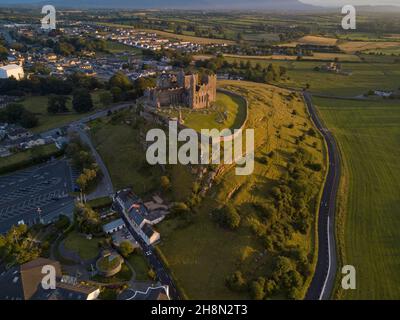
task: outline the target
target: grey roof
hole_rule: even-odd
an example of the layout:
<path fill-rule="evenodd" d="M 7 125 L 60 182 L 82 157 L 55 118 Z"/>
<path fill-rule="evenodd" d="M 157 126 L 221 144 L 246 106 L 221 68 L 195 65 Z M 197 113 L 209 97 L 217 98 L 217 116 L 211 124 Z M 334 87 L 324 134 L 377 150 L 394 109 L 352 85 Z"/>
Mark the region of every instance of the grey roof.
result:
<path fill-rule="evenodd" d="M 104 232 L 106 232 L 106 233 L 116 228 L 118 228 L 122 226 L 125 226 L 125 223 L 122 218 L 120 218 L 115 220 L 114 220 L 106 224 L 102 227 Z"/>
<path fill-rule="evenodd" d="M 1 274 L 0 279 L 0 300 L 24 300 L 24 295 L 21 278 L 19 270 L 19 267 L 14 267 L 5 272 Z"/>
<path fill-rule="evenodd" d="M 38 258 L 20 266 L 14 267 L 4 272 L 0 276 L 0 300 L 25 300 L 34 299 L 37 292 L 41 290 L 41 281 L 43 277 L 41 270 L 44 265 L 51 265 L 55 267 L 57 277 L 61 276 L 61 267 L 58 261 L 55 261 L 43 258 Z"/>
<path fill-rule="evenodd" d="M 136 210 L 132 210 L 130 213 L 130 216 L 135 223 L 136 223 L 139 227 L 144 220 L 144 217 L 137 211 Z"/>
<path fill-rule="evenodd" d="M 146 236 L 150 239 L 151 237 L 155 232 L 153 228 L 152 228 L 150 224 L 146 223 L 142 228 L 143 231 Z"/>

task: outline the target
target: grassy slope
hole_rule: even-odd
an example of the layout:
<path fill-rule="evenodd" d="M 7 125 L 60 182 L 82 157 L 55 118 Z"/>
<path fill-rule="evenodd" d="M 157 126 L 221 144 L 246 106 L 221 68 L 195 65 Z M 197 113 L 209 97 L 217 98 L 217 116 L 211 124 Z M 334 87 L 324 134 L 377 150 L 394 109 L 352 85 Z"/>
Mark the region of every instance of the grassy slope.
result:
<path fill-rule="evenodd" d="M 339 296 L 344 299 L 400 299 L 400 274 L 399 269 L 400 259 L 399 236 L 400 222 L 398 211 L 400 205 L 399 196 L 400 184 L 398 178 L 400 171 L 399 159 L 400 155 L 400 103 L 391 101 L 369 102 L 360 102 L 340 100 L 320 99 L 315 98 L 315 101 L 323 118 L 334 134 L 340 145 L 347 176 L 342 190 L 348 190 L 345 215 L 339 218 L 339 222 L 344 229 L 339 232 L 341 242 L 344 247 L 344 264 L 350 264 L 355 266 L 357 271 L 357 290 L 341 292 Z"/>
<path fill-rule="evenodd" d="M 139 196 L 147 196 L 153 191 L 160 187 L 160 177 L 163 175 L 169 175 L 171 183 L 171 191 L 166 195 L 175 201 L 183 201 L 190 195 L 193 177 L 187 166 L 180 165 L 172 166 L 167 166 L 167 171 L 163 172 L 159 166 L 148 166 L 146 160 L 145 155 L 146 155 L 140 142 L 140 133 L 138 129 L 134 129 L 131 125 L 126 124 L 123 119 L 133 119 L 134 115 L 124 111 L 122 118 L 116 123 L 112 123 L 109 118 L 102 119 L 91 123 L 91 135 L 97 149 L 101 155 L 109 170 L 115 190 L 131 186 Z"/>
<path fill-rule="evenodd" d="M 294 138 L 302 133 L 301 129 L 304 122 L 311 126 L 303 103 L 296 100 L 289 102 L 284 99 L 288 91 L 265 85 L 248 82 L 221 81 L 220 84 L 247 96 L 250 106 L 250 116 L 248 127 L 255 128 L 256 146 L 256 157 L 264 156 L 273 149 L 277 154 L 276 159 L 268 165 L 256 161 L 254 174 L 247 176 L 236 176 L 233 169 L 226 173 L 221 183 L 210 191 L 195 217 L 194 223 L 182 228 L 176 220 L 165 220 L 158 227 L 162 237 L 162 242 L 159 247 L 168 260 L 170 267 L 191 299 L 228 299 L 249 298 L 246 292 L 240 294 L 228 290 L 225 285 L 225 277 L 239 268 L 247 275 L 252 276 L 264 275 L 268 273 L 271 267 L 271 256 L 267 253 L 263 255 L 264 250 L 251 231 L 247 226 L 247 221 L 254 218 L 254 210 L 250 204 L 256 201 L 263 201 L 265 192 L 268 192 L 284 171 L 288 154 L 295 150 Z M 217 226 L 210 216 L 210 212 L 217 206 L 228 201 L 233 202 L 242 216 L 244 227 L 234 232 L 227 231 Z M 296 234 L 288 245 L 299 246 L 305 249 L 309 252 L 313 252 L 312 230 L 308 236 Z M 308 137 L 304 146 L 318 161 L 322 162 L 322 153 L 309 146 L 316 141 L 321 149 L 321 139 Z M 241 260 L 242 253 L 247 246 L 253 248 L 255 253 L 245 260 Z M 296 126 L 290 130 L 285 126 L 291 122 Z M 277 138 L 275 132 L 279 128 L 282 138 Z M 291 115 L 292 108 L 298 112 L 296 116 Z M 317 177 L 321 181 L 322 173 Z"/>

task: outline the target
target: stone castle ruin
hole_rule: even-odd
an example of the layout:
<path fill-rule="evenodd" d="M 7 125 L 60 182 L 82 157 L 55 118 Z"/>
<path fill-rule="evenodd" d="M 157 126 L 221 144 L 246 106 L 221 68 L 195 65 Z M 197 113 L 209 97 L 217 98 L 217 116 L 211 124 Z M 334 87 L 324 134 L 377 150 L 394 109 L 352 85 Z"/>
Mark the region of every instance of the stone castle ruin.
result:
<path fill-rule="evenodd" d="M 182 106 L 196 109 L 209 108 L 216 100 L 216 94 L 217 80 L 216 75 L 203 75 L 200 80 L 198 74 L 192 74 L 186 75 L 182 70 L 177 74 L 162 74 L 157 80 L 157 86 L 154 88 L 150 88 L 145 91 L 145 97 L 149 106 L 156 108 L 175 106 Z"/>

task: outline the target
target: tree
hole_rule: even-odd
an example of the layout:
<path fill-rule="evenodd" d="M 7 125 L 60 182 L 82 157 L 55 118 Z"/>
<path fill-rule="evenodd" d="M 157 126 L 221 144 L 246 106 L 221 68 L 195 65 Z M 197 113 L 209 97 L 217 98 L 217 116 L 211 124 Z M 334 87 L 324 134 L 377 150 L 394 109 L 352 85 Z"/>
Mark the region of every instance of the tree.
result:
<path fill-rule="evenodd" d="M 98 213 L 88 206 L 83 204 L 77 204 L 76 211 L 75 209 L 76 221 L 77 221 L 79 230 L 84 233 L 95 233 L 100 232 L 101 228 L 100 227 L 101 221 L 100 217 Z"/>
<path fill-rule="evenodd" d="M 90 93 L 87 89 L 81 88 L 83 89 L 78 89 L 74 91 L 73 95 L 73 99 L 72 103 L 73 107 L 76 112 L 81 113 L 87 112 L 93 109 L 93 105 L 92 98 Z"/>
<path fill-rule="evenodd" d="M 37 126 L 39 122 L 35 114 L 25 109 L 22 104 L 14 103 L 10 103 L 0 114 L 0 120 L 11 123 L 16 123 L 26 128 L 31 128 Z"/>
<path fill-rule="evenodd" d="M 25 128 L 31 128 L 36 127 L 39 123 L 39 121 L 35 114 L 32 113 L 32 112 L 25 110 L 23 113 L 21 118 L 19 122 L 21 126 L 22 126 Z"/>
<path fill-rule="evenodd" d="M 170 180 L 168 177 L 169 176 L 161 176 L 160 180 L 161 186 L 165 191 L 169 189 L 170 189 L 171 185 Z"/>
<path fill-rule="evenodd" d="M 239 227 L 241 220 L 240 215 L 238 214 L 236 209 L 231 205 L 227 205 L 220 211 L 219 216 L 220 214 L 219 220 L 222 225 L 230 229 L 236 229 Z"/>
<path fill-rule="evenodd" d="M 261 300 L 263 299 L 265 295 L 264 288 L 265 283 L 265 279 L 261 277 L 260 277 L 256 280 L 258 281 L 253 281 L 250 286 L 250 291 L 251 295 L 254 300 Z"/>
<path fill-rule="evenodd" d="M 58 218 L 58 219 L 55 224 L 55 226 L 58 230 L 63 231 L 67 229 L 70 224 L 70 221 L 68 217 L 64 215 L 60 215 Z"/>
<path fill-rule="evenodd" d="M 133 244 L 129 241 L 125 240 L 120 243 L 119 250 L 123 257 L 127 258 L 129 255 L 133 253 L 134 249 L 134 248 Z"/>
<path fill-rule="evenodd" d="M 108 91 L 103 91 L 105 92 L 101 92 L 99 96 L 100 101 L 103 106 L 106 107 L 112 103 L 113 101 L 113 95 Z"/>
<path fill-rule="evenodd" d="M 180 215 L 185 214 L 189 212 L 189 208 L 188 207 L 185 203 L 181 202 L 178 202 L 174 204 L 171 209 L 171 212 L 174 214 Z"/>
<path fill-rule="evenodd" d="M 226 280 L 226 285 L 232 290 L 237 291 L 241 291 L 245 288 L 246 284 L 246 281 L 243 276 L 241 272 L 242 271 L 235 271 L 232 275 L 228 276 Z"/>
<path fill-rule="evenodd" d="M 155 280 L 156 278 L 156 274 L 155 272 L 151 267 L 148 271 L 148 275 L 150 279 Z"/>
<path fill-rule="evenodd" d="M 132 83 L 130 80 L 123 72 L 119 71 L 116 73 L 110 78 L 109 83 L 109 87 L 117 87 L 124 91 L 129 90 L 133 88 Z"/>
<path fill-rule="evenodd" d="M 66 105 L 69 98 L 68 96 L 60 95 L 50 95 L 48 101 L 48 105 L 47 109 L 48 113 L 54 113 L 52 114 L 59 113 L 64 113 L 68 111 L 68 109 Z"/>
<path fill-rule="evenodd" d="M 79 186 L 81 189 L 81 190 L 85 191 L 92 182 L 96 179 L 97 175 L 97 171 L 94 169 L 89 169 L 85 168 L 83 171 L 83 173 L 78 177 L 76 181 Z"/>
<path fill-rule="evenodd" d="M 118 102 L 118 101 L 122 100 L 122 89 L 118 87 L 112 87 L 110 90 L 112 97 L 112 98 L 114 102 Z"/>

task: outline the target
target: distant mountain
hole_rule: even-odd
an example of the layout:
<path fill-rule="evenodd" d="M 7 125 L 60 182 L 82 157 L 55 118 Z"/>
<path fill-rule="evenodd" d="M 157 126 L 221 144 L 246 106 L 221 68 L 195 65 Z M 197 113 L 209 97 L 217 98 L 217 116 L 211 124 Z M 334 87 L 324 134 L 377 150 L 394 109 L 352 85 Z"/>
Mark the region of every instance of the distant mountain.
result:
<path fill-rule="evenodd" d="M 157 8 L 162 9 L 243 9 L 254 10 L 258 9 L 289 10 L 306 10 L 312 8 L 312 6 L 304 4 L 297 0 L 249 0 L 245 1 L 241 0 L 198 0 L 194 1 L 188 0 L 112 0 L 71 0 L 67 1 L 63 0 L 0 0 L 0 5 L 33 5 L 52 4 L 59 7 L 72 8 L 110 8 L 143 9 Z"/>

